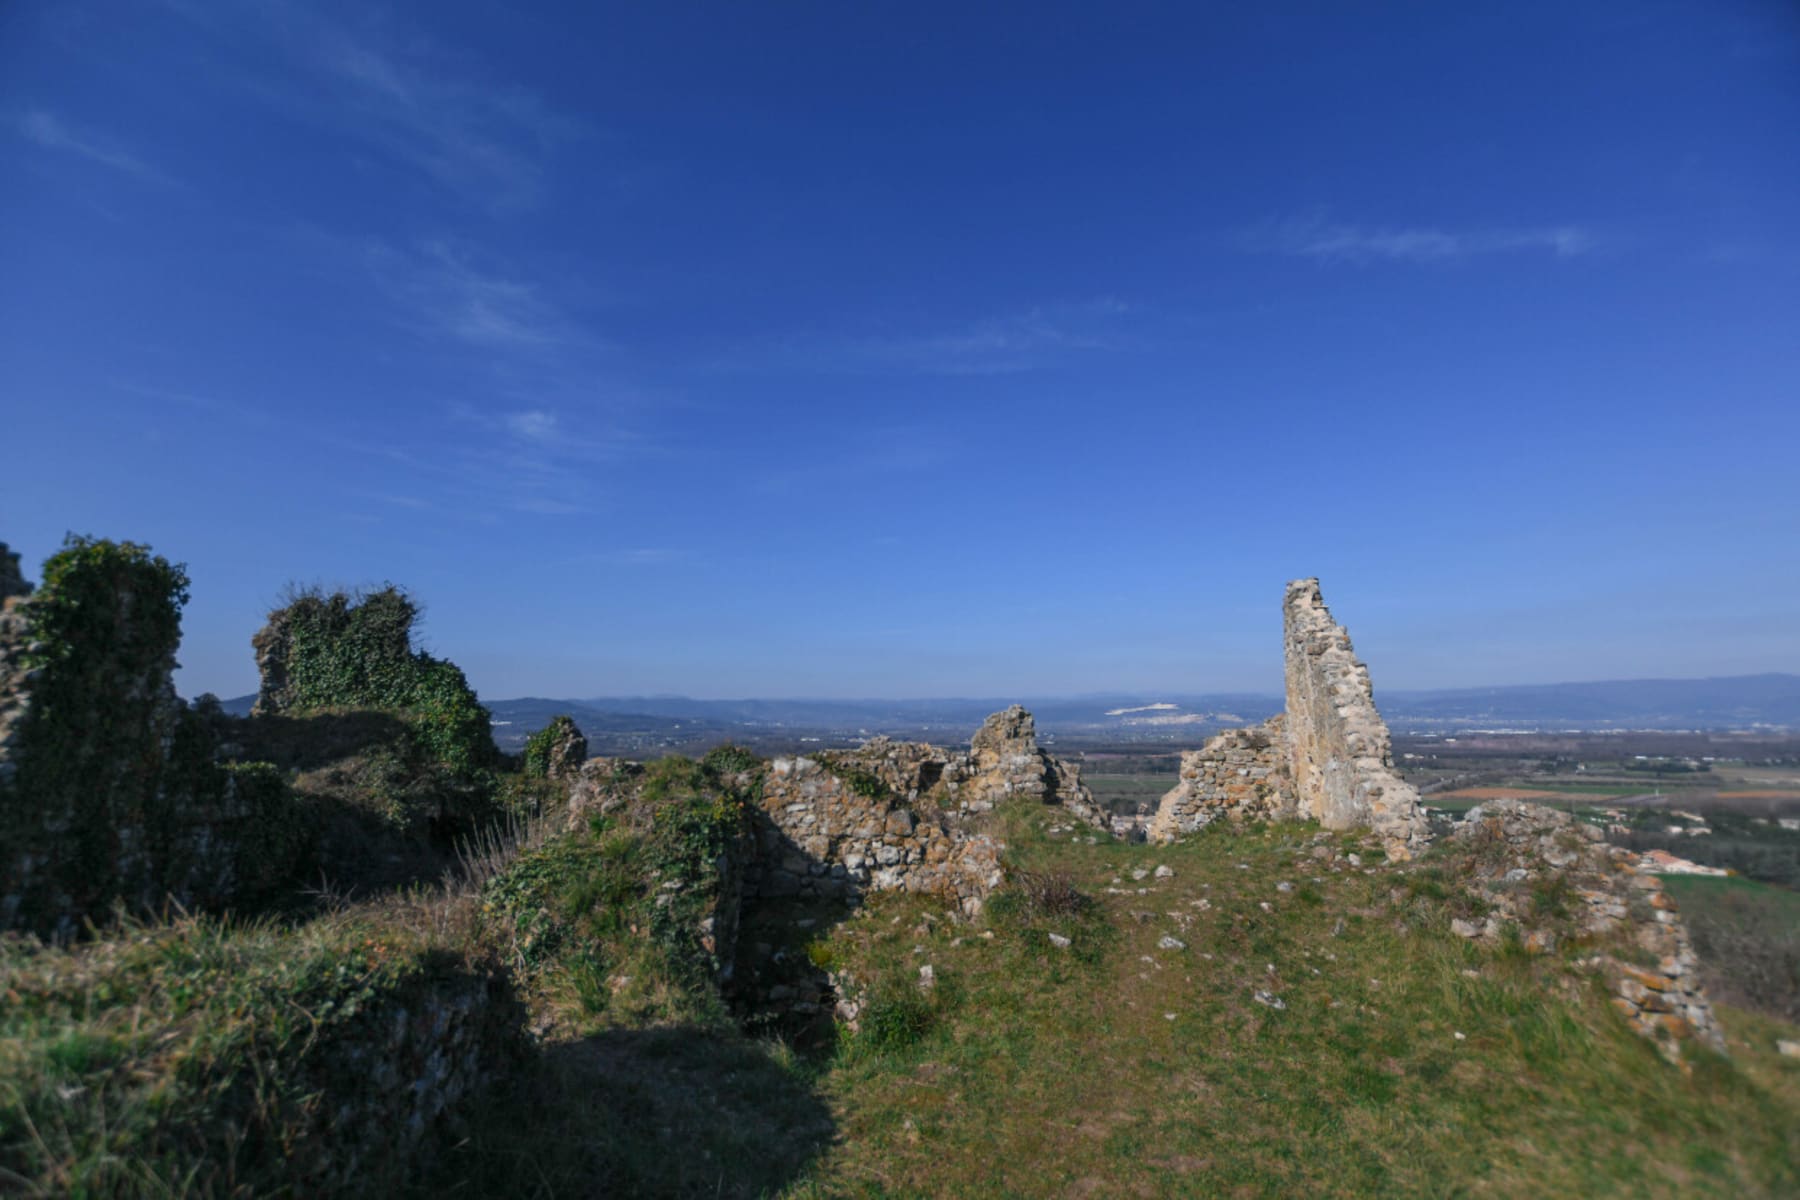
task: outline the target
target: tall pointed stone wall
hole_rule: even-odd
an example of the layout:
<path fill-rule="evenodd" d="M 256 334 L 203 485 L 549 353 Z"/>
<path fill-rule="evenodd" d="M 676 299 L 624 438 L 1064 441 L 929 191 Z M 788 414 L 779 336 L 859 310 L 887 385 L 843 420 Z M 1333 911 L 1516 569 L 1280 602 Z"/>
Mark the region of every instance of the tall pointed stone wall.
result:
<path fill-rule="evenodd" d="M 1323 600 L 1318 578 L 1289 582 L 1283 604 L 1287 706 L 1286 734 L 1299 813 L 1330 829 L 1370 827 L 1383 837 L 1391 857 L 1406 858 L 1425 843 L 1428 831 L 1416 789 L 1402 780 L 1394 768 L 1389 731 L 1374 704 L 1368 668 L 1356 658 L 1347 631 L 1333 619 Z"/>
<path fill-rule="evenodd" d="M 1317 578 L 1288 583 L 1283 607 L 1286 684 L 1286 714 L 1256 728 L 1224 731 L 1200 749 L 1183 754 L 1179 784 L 1163 797 L 1146 835 L 1162 842 L 1189 833 L 1224 815 L 1237 819 L 1312 819 L 1329 829 L 1371 828 L 1382 837 L 1391 858 L 1406 859 L 1426 843 L 1428 830 L 1416 790 L 1400 778 L 1393 765 L 1389 732 L 1374 705 L 1368 671 L 1356 658 L 1348 635 L 1325 608 Z"/>

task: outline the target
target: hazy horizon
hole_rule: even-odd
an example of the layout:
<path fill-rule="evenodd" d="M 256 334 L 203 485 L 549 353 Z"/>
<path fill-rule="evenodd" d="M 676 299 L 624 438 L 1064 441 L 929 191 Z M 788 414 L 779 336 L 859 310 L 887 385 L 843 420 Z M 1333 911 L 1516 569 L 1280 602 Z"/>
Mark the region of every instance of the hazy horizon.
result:
<path fill-rule="evenodd" d="M 462 666 L 482 695 L 909 696 L 1278 691 L 1282 584 L 1314 574 L 1382 691 L 1800 671 L 1799 403 L 1800 13 L 1774 0 L 1464 6 L 799 6 L 497 7 L 483 0 L 387 8 L 334 2 L 108 4 L 22 0 L 0 13 L 0 344 L 9 453 L 0 527 L 32 578 L 67 531 L 146 542 L 193 573 L 178 687 L 232 697 L 255 689 L 249 639 L 288 580 L 404 584 L 426 605 L 425 644 Z"/>
<path fill-rule="evenodd" d="M 971 693 L 928 695 L 890 695 L 866 693 L 772 695 L 768 694 L 706 695 L 672 692 L 640 693 L 583 693 L 551 694 L 538 692 L 503 695 L 482 693 L 482 699 L 503 702 L 538 699 L 579 703 L 599 703 L 677 701 L 720 704 L 768 702 L 779 703 L 1005 703 L 1039 701 L 1067 702 L 1128 700 L 1163 701 L 1230 698 L 1283 700 L 1285 690 L 1279 681 L 1268 688 L 1226 689 L 1222 688 L 1110 689 L 1063 693 Z M 1635 677 L 1576 680 L 1542 680 L 1505 684 L 1468 684 L 1437 688 L 1376 687 L 1379 695 L 1417 695 L 1511 689 L 1564 688 L 1607 685 L 1720 683 L 1762 678 L 1800 679 L 1800 672 L 1762 672 L 1732 675 L 1677 677 Z M 255 686 L 238 693 L 214 693 L 225 699 L 242 699 L 256 695 Z"/>

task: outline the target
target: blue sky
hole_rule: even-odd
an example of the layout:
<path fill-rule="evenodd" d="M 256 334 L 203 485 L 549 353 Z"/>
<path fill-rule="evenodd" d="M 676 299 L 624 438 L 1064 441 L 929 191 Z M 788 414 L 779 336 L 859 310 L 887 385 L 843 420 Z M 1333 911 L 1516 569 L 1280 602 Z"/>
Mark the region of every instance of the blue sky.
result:
<path fill-rule="evenodd" d="M 427 605 L 427 644 L 465 666 L 482 695 L 945 696 L 1279 687 L 1279 595 L 1287 578 L 1315 574 L 1385 688 L 1800 669 L 1800 19 L 1786 3 L 744 5 L 149 3 L 13 2 L 0 8 L 0 396 L 6 445 L 0 533 L 34 569 L 69 530 L 149 542 L 193 573 L 180 687 L 237 695 L 255 686 L 248 639 L 285 582 L 404 583 Z"/>

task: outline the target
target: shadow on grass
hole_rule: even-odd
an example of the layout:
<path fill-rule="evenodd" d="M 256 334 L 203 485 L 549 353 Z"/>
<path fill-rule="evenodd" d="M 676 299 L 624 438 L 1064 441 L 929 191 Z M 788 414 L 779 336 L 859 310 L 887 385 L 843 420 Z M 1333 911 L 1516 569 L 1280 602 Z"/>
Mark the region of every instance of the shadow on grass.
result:
<path fill-rule="evenodd" d="M 425 1196 L 591 1197 L 754 1197 L 775 1193 L 800 1179 L 810 1164 L 833 1140 L 836 1125 L 802 1061 L 779 1045 L 691 1027 L 610 1031 L 546 1046 L 511 1079 L 498 1084 L 469 1115 L 467 1136 L 444 1155 L 414 1194 Z"/>
<path fill-rule="evenodd" d="M 296 883 L 283 908 L 303 915 L 325 904 L 364 899 L 438 879 L 456 863 L 454 844 L 496 818 L 492 780 L 431 761 L 417 747 L 411 727 L 398 715 L 366 708 L 226 719 L 219 732 L 235 758 L 272 763 L 289 777 L 294 799 L 314 837 L 309 861 L 296 867 Z"/>

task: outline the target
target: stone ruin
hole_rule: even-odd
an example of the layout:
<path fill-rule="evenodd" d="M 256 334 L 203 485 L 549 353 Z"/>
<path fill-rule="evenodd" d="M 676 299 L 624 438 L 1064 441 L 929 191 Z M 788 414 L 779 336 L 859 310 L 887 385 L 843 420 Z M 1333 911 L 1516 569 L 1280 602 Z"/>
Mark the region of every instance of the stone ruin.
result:
<path fill-rule="evenodd" d="M 1297 816 L 1295 794 L 1282 719 L 1279 715 L 1258 726 L 1228 730 L 1209 740 L 1201 750 L 1183 753 L 1177 786 L 1163 797 L 1145 832 L 1149 841 L 1166 842 L 1192 832 L 1225 814 L 1240 819 L 1282 819 Z"/>
<path fill-rule="evenodd" d="M 177 634 L 157 623 L 155 605 L 133 590 L 142 577 L 110 580 L 92 624 L 100 632 L 75 645 L 40 644 L 33 618 L 58 597 L 53 584 L 34 591 L 21 575 L 17 555 L 0 542 L 0 930 L 25 929 L 61 942 L 77 937 L 85 921 L 103 921 L 117 904 L 138 915 L 159 911 L 168 899 L 188 908 L 218 909 L 276 886 L 294 859 L 289 826 L 271 818 L 286 802 L 285 787 L 269 770 L 223 760 L 207 714 L 187 708 L 173 686 Z M 110 567 L 76 566 L 61 582 L 67 587 Z"/>
<path fill-rule="evenodd" d="M 24 579 L 18 552 L 12 552 L 6 543 L 0 541 L 0 604 L 13 597 L 29 595 L 32 586 Z"/>
<path fill-rule="evenodd" d="M 721 870 L 728 879 L 730 926 L 745 898 L 852 904 L 868 892 L 903 891 L 936 894 L 972 915 L 1002 880 L 1001 845 L 970 820 L 1014 795 L 1060 806 L 1102 833 L 1113 824 L 1081 781 L 1079 769 L 1038 746 L 1032 714 L 1015 705 L 988 718 L 965 751 L 877 738 L 859 749 L 774 759 L 764 780 L 755 834 Z M 1284 605 L 1287 711 L 1258 726 L 1225 731 L 1183 757 L 1179 783 L 1163 798 L 1147 832 L 1152 840 L 1170 841 L 1218 819 L 1313 819 L 1329 830 L 1367 828 L 1381 838 L 1392 861 L 1411 859 L 1429 840 L 1418 794 L 1394 769 L 1389 733 L 1373 703 L 1368 671 L 1323 603 L 1316 578 L 1289 583 Z M 1492 941 L 1517 933 L 1527 950 L 1550 952 L 1557 938 L 1530 897 L 1533 880 L 1555 880 L 1580 900 L 1571 936 L 1602 950 L 1587 962 L 1604 973 L 1614 1004 L 1635 1031 L 1655 1038 L 1672 1059 L 1689 1039 L 1723 1050 L 1723 1035 L 1696 977 L 1697 963 L 1687 934 L 1656 876 L 1637 871 L 1628 852 L 1605 844 L 1598 831 L 1543 807 L 1503 800 L 1470 813 L 1454 837 L 1472 860 L 1470 888 L 1482 900 L 1481 920 L 1455 923 L 1462 936 Z M 143 739 L 158 767 L 125 808 L 100 814 L 110 838 L 96 866 L 107 885 L 89 900 L 124 898 L 144 910 L 161 894 L 188 902 L 225 903 L 248 879 L 240 859 L 269 857 L 270 848 L 245 832 L 267 822 L 203 745 L 194 780 L 165 770 L 180 707 L 172 690 L 173 645 L 144 678 L 105 678 L 83 702 L 116 705 L 122 695 L 141 700 Z M 84 900 L 68 867 L 74 814 L 45 810 L 11 831 L 13 845 L 0 858 L 0 929 L 23 924 L 60 937 L 100 907 Z M 31 594 L 15 555 L 0 543 L 0 797 L 19 772 L 37 668 L 26 665 Z M 572 724 L 552 749 L 548 774 L 570 779 L 569 821 L 634 797 L 642 767 L 621 760 L 585 758 L 585 743 Z M 166 808 L 180 815 L 180 830 L 151 829 L 144 817 Z M 180 852 L 153 863 L 141 848 L 153 840 Z M 722 951 L 736 935 L 731 928 L 715 931 Z"/>
<path fill-rule="evenodd" d="M 583 765 L 589 760 L 587 739 L 571 718 L 565 715 L 556 717 L 538 736 L 546 739 L 543 758 L 543 771 L 546 779 L 573 779 L 578 776 Z"/>
<path fill-rule="evenodd" d="M 1371 826 L 1387 845 L 1391 858 L 1408 858 L 1429 839 L 1417 790 L 1400 778 L 1393 764 L 1389 730 L 1375 707 L 1368 668 L 1356 659 L 1347 631 L 1331 618 L 1315 578 L 1289 583 L 1284 604 L 1285 660 L 1288 717 L 1285 728 L 1299 810 L 1330 830 Z"/>
<path fill-rule="evenodd" d="M 763 816 L 757 835 L 759 855 L 746 886 L 751 894 L 763 897 L 852 901 L 870 890 L 928 892 L 952 898 L 965 913 L 978 911 L 985 896 L 1001 883 L 1000 844 L 988 836 L 967 834 L 938 809 L 920 803 L 918 791 L 898 792 L 866 785 L 871 776 L 854 767 L 803 757 L 774 759 L 763 789 Z"/>
<path fill-rule="evenodd" d="M 33 589 L 23 576 L 18 554 L 0 541 L 0 785 L 17 773 L 14 753 L 24 720 L 30 706 L 29 671 L 23 660 L 29 639 L 23 602 Z"/>
<path fill-rule="evenodd" d="M 1017 705 L 988 717 L 965 751 L 877 737 L 859 749 L 773 759 L 763 785 L 754 860 L 746 866 L 745 896 L 852 903 L 869 891 L 908 891 L 943 895 L 968 915 L 978 912 L 986 896 L 1001 883 L 1000 843 L 970 829 L 970 818 L 1015 795 L 1062 807 L 1101 832 L 1108 828 L 1108 819 L 1080 778 L 1079 769 L 1038 746 L 1032 714 Z M 570 790 L 570 823 L 592 810 L 609 811 L 629 801 L 639 769 L 621 760 L 597 758 L 583 764 Z"/>
<path fill-rule="evenodd" d="M 1656 1041 L 1667 1057 L 1679 1059 L 1679 1045 L 1691 1039 L 1723 1053 L 1724 1036 L 1697 977 L 1698 962 L 1688 934 L 1657 876 L 1637 869 L 1631 851 L 1605 843 L 1601 831 L 1555 809 L 1513 800 L 1498 800 L 1469 811 L 1452 836 L 1456 849 L 1467 851 L 1474 864 L 1470 882 L 1489 910 L 1482 920 L 1457 920 L 1451 926 L 1460 936 L 1494 943 L 1514 932 L 1528 951 L 1545 954 L 1555 951 L 1557 934 L 1531 892 L 1534 884 L 1547 883 L 1573 894 L 1567 932 L 1600 950 L 1587 963 L 1603 972 L 1613 1004 L 1635 1031 Z"/>
<path fill-rule="evenodd" d="M 1288 583 L 1283 612 L 1287 711 L 1258 726 L 1224 731 L 1182 758 L 1178 785 L 1163 797 L 1146 831 L 1150 841 L 1172 841 L 1219 819 L 1312 819 L 1328 830 L 1368 828 L 1382 839 L 1389 861 L 1406 862 L 1424 849 L 1431 837 L 1417 791 L 1399 777 L 1393 763 L 1389 731 L 1374 706 L 1368 668 L 1356 659 L 1349 636 L 1325 608 L 1317 578 Z M 1585 962 L 1601 971 L 1614 1005 L 1635 1031 L 1656 1041 L 1666 1057 L 1679 1060 L 1681 1045 L 1691 1040 L 1723 1052 L 1724 1038 L 1696 974 L 1698 963 L 1689 938 L 1657 876 L 1638 870 L 1630 851 L 1606 844 L 1600 831 L 1554 809 L 1516 801 L 1499 801 L 1471 811 L 1454 832 L 1452 848 L 1468 860 L 1468 888 L 1482 909 L 1482 919 L 1453 921 L 1458 935 L 1493 943 L 1514 935 L 1529 952 L 1550 954 L 1564 935 L 1598 951 Z M 1567 889 L 1578 901 L 1572 920 L 1551 920 L 1532 896 L 1540 884 L 1550 896 Z"/>
<path fill-rule="evenodd" d="M 1222 732 L 1199 750 L 1184 753 L 1178 785 L 1163 797 L 1147 831 L 1151 840 L 1168 841 L 1220 818 L 1313 819 L 1326 829 L 1370 828 L 1380 836 L 1391 859 L 1408 860 L 1428 842 L 1428 829 L 1417 791 L 1400 778 L 1393 764 L 1389 731 L 1375 708 L 1367 666 L 1357 660 L 1347 631 L 1332 619 L 1315 578 L 1289 582 L 1284 603 L 1286 712 L 1259 726 Z"/>

